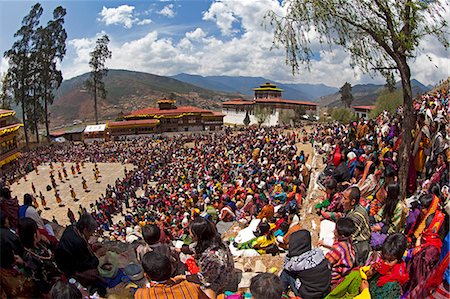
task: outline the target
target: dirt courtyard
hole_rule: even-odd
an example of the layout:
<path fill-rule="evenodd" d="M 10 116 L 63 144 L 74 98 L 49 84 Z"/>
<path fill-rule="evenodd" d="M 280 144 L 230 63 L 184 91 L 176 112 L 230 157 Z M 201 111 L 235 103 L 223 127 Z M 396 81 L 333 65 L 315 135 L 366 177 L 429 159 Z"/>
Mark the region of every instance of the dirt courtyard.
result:
<path fill-rule="evenodd" d="M 59 180 L 58 175 L 58 169 L 63 174 L 61 163 L 54 163 L 54 173 L 57 186 L 56 188 L 61 196 L 63 207 L 59 207 L 55 198 L 54 190 L 47 191 L 47 185 L 51 186 L 50 173 L 51 169 L 48 163 L 38 166 L 39 174 L 34 171 L 27 175 L 27 182 L 23 177 L 18 183 L 14 183 L 11 187 L 13 197 L 17 196 L 20 205 L 23 205 L 23 197 L 25 193 L 29 193 L 35 196 L 39 205 L 38 210 L 42 211 L 41 216 L 45 219 L 51 221 L 54 215 L 60 225 L 65 225 L 70 224 L 67 215 L 68 207 L 74 212 L 76 218 L 79 218 L 77 213 L 80 204 L 84 207 L 89 208 L 89 204 L 95 202 L 105 192 L 107 184 L 114 185 L 117 178 L 124 178 L 124 169 L 130 170 L 135 167 L 130 164 L 124 165 L 120 163 L 97 163 L 100 173 L 99 183 L 95 183 L 93 173 L 94 163 L 85 163 L 85 168 L 81 168 L 81 174 L 72 175 L 71 171 L 71 167 L 74 163 L 64 163 L 68 175 L 67 179 Z M 49 209 L 44 209 L 38 196 L 40 191 L 45 196 L 45 200 Z M 89 192 L 85 192 L 82 187 L 82 177 L 86 179 Z M 69 185 L 73 187 L 76 194 L 76 202 L 72 199 Z M 31 185 L 33 182 L 36 189 L 36 194 L 33 194 Z"/>

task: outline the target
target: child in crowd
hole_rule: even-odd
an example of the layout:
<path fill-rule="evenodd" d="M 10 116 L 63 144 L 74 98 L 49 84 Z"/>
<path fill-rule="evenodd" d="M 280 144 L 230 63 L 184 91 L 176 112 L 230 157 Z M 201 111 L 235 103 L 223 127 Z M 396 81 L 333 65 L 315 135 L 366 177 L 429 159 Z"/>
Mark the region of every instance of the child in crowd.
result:
<path fill-rule="evenodd" d="M 161 230 L 155 223 L 150 225 L 146 225 L 142 227 L 142 234 L 144 239 L 146 243 L 145 245 L 139 245 L 136 249 L 136 254 L 138 261 L 142 261 L 143 256 L 148 252 L 157 252 L 166 256 L 170 261 L 172 265 L 173 272 L 172 273 L 173 275 L 180 274 L 181 268 L 179 261 L 178 255 L 175 250 L 171 249 L 168 244 L 163 243 L 160 241 L 161 237 Z"/>
<path fill-rule="evenodd" d="M 351 237 L 356 228 L 352 219 L 344 217 L 339 219 L 336 223 L 335 236 L 334 244 L 330 247 L 330 251 L 326 254 L 326 258 L 330 263 L 332 267 L 331 271 L 332 279 L 332 289 L 339 284 L 352 269 L 355 265 L 356 258 L 355 257 L 355 251 L 352 244 Z M 320 242 L 320 245 L 327 247 Z"/>
<path fill-rule="evenodd" d="M 388 237 L 383 244 L 382 249 L 382 260 L 372 265 L 372 270 L 373 276 L 370 280 L 370 292 L 373 299 L 392 298 L 399 298 L 403 294 L 402 287 L 409 279 L 409 276 L 407 271 L 406 264 L 402 259 L 403 256 L 407 247 L 407 239 L 402 233 L 396 233 Z"/>
<path fill-rule="evenodd" d="M 149 282 L 146 287 L 137 290 L 134 296 L 135 299 L 178 298 L 204 299 L 208 299 L 208 297 L 201 289 L 199 284 L 189 282 L 185 279 L 180 278 L 174 279 L 171 278 L 171 261 L 163 254 L 156 252 L 148 252 L 142 256 L 142 265 L 145 275 Z"/>

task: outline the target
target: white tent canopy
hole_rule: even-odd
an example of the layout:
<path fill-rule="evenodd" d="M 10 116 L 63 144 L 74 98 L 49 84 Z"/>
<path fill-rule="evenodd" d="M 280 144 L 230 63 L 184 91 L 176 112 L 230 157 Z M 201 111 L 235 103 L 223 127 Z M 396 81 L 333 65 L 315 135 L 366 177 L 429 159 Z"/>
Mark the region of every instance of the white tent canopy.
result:
<path fill-rule="evenodd" d="M 85 127 L 84 133 L 91 133 L 100 132 L 104 132 L 106 128 L 106 124 L 100 124 L 98 125 L 89 125 Z"/>

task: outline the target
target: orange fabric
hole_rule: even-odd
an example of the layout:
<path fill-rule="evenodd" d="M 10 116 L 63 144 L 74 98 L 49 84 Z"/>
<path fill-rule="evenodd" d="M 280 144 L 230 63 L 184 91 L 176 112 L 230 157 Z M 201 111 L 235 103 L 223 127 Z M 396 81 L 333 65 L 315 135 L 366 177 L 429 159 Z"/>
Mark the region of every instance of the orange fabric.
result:
<path fill-rule="evenodd" d="M 414 236 L 417 238 L 420 236 L 425 228 L 426 224 L 426 220 L 431 214 L 435 213 L 438 207 L 439 202 L 439 198 L 437 196 L 433 195 L 433 200 L 428 210 L 426 215 L 423 218 L 421 222 L 417 228 L 414 232 Z"/>
<path fill-rule="evenodd" d="M 167 299 L 208 299 L 207 295 L 200 289 L 200 285 L 195 284 L 189 282 L 185 280 L 176 280 L 170 279 L 165 283 L 155 284 L 149 288 L 139 288 L 136 292 L 134 296 L 135 299 L 158 299 L 162 298 Z"/>
<path fill-rule="evenodd" d="M 269 204 L 268 204 L 264 206 L 259 214 L 258 213 L 257 219 L 262 219 L 267 218 L 265 219 L 270 220 L 274 215 L 274 209 L 273 205 Z"/>

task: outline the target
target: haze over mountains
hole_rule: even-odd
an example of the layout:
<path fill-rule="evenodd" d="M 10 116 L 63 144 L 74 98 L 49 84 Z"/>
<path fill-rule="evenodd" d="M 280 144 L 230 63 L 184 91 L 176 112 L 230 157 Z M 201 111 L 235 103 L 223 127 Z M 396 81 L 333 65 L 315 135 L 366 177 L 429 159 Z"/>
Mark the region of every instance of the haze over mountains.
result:
<path fill-rule="evenodd" d="M 207 76 L 193 75 L 183 73 L 171 77 L 172 78 L 208 89 L 226 92 L 235 92 L 250 96 L 253 96 L 253 88 L 259 87 L 262 84 L 269 82 L 276 84 L 279 88 L 283 89 L 283 98 L 291 100 L 310 101 L 318 98 L 338 91 L 338 88 L 332 87 L 322 84 L 284 84 L 276 81 L 261 77 L 235 76 Z"/>
<path fill-rule="evenodd" d="M 156 107 L 156 100 L 165 97 L 175 99 L 178 105 L 190 105 L 213 110 L 220 111 L 222 107 L 221 102 L 236 98 L 253 98 L 253 89 L 267 82 L 275 83 L 284 90 L 283 98 L 288 99 L 319 102 L 321 105 L 334 107 L 341 106 L 340 95 L 337 88 L 324 85 L 308 84 L 284 84 L 262 77 L 202 76 L 185 74 L 181 74 L 171 77 L 161 76 L 140 72 L 124 70 L 110 70 L 104 81 L 108 93 L 106 99 L 99 99 L 98 103 L 100 119 L 104 120 L 115 119 L 121 113 L 127 113 L 137 109 L 148 107 Z M 80 120 L 85 123 L 94 120 L 93 96 L 86 91 L 84 83 L 90 74 L 84 74 L 64 81 L 56 93 L 55 101 L 50 110 L 51 114 L 51 127 L 71 124 L 75 120 Z M 383 85 L 366 84 L 353 86 L 353 93 L 355 100 L 353 105 L 373 105 L 379 92 L 383 89 Z M 421 94 L 430 88 L 413 79 L 413 94 Z"/>

